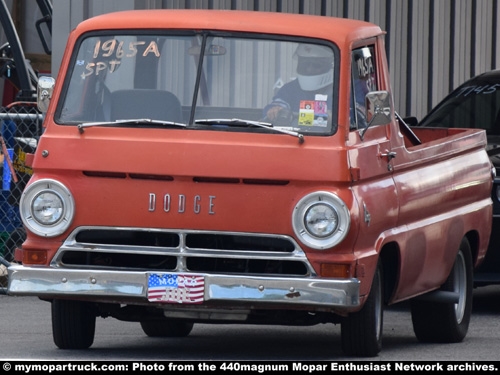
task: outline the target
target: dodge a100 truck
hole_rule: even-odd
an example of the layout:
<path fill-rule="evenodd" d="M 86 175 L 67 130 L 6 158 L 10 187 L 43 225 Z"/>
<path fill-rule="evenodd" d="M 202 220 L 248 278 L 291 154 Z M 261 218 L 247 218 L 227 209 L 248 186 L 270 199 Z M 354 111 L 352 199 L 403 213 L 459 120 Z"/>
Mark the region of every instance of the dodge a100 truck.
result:
<path fill-rule="evenodd" d="M 289 325 L 340 324 L 342 349 L 348 356 L 375 357 L 382 348 L 383 314 L 385 306 L 409 300 L 414 332 L 420 342 L 460 342 L 467 334 L 471 314 L 473 270 L 482 262 L 488 245 L 492 216 L 492 168 L 485 150 L 486 136 L 484 130 L 409 128 L 395 112 L 382 30 L 372 23 L 339 18 L 262 12 L 211 10 L 143 10 L 112 13 L 85 20 L 71 32 L 57 79 L 40 77 L 37 103 L 44 112 L 44 132 L 34 153 L 26 159 L 34 172 L 21 197 L 20 214 L 28 236 L 9 265 L 9 296 L 36 296 L 51 303 L 53 340 L 60 349 L 83 349 L 93 345 L 97 317 L 113 317 L 122 321 L 139 322 L 146 336 L 186 337 L 196 323 L 223 323 Z"/>

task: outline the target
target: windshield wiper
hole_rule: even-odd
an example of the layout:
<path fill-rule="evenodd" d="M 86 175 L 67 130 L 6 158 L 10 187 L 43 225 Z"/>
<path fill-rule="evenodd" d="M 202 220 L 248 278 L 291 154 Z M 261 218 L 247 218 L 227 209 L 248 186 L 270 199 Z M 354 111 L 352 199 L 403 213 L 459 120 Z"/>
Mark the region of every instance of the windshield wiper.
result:
<path fill-rule="evenodd" d="M 215 125 L 236 126 L 254 126 L 297 137 L 300 143 L 304 143 L 304 136 L 296 131 L 280 128 L 282 127 L 273 127 L 272 123 L 257 121 L 247 120 L 235 118 L 229 119 L 222 118 L 220 119 L 198 119 L 193 122 L 196 124 Z M 167 126 L 172 126 L 186 128 L 187 124 L 170 121 L 156 120 L 145 118 L 139 119 L 125 119 L 113 121 L 94 122 L 82 123 L 77 126 L 80 133 L 83 133 L 85 128 L 96 126 L 111 126 L 123 124 L 149 124 Z"/>
<path fill-rule="evenodd" d="M 254 126 L 286 134 L 297 137 L 300 143 L 304 143 L 304 137 L 302 134 L 292 130 L 285 129 L 278 127 L 274 127 L 271 123 L 258 121 L 249 120 L 234 118 L 229 119 L 225 118 L 218 119 L 214 118 L 215 119 L 197 119 L 193 122 L 196 124 L 215 125 L 238 126 Z"/>
<path fill-rule="evenodd" d="M 119 124 L 149 124 L 167 126 L 172 126 L 185 128 L 187 124 L 177 122 L 160 120 L 156 120 L 145 118 L 139 119 L 123 119 L 114 121 L 92 122 L 78 124 L 78 128 L 80 133 L 84 133 L 84 128 L 96 126 L 111 126 Z"/>

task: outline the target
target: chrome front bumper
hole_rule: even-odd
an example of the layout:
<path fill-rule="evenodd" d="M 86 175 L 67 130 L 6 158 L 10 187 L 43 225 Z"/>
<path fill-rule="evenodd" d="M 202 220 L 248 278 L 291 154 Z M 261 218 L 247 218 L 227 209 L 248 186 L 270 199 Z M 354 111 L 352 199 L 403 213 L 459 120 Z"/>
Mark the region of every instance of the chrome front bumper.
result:
<path fill-rule="evenodd" d="M 349 308 L 360 306 L 359 291 L 359 281 L 355 279 L 339 279 L 264 277 L 210 274 L 203 274 L 205 280 L 204 302 L 230 302 L 264 308 L 266 304 L 276 304 L 332 308 L 344 307 Z M 104 302 L 147 303 L 148 275 L 153 272 L 66 269 L 58 268 L 27 267 L 20 265 L 13 265 L 8 268 L 9 276 L 8 294 L 15 296 L 35 296 L 49 298 L 70 298 L 96 300 Z M 160 274 L 170 274 L 168 271 Z"/>

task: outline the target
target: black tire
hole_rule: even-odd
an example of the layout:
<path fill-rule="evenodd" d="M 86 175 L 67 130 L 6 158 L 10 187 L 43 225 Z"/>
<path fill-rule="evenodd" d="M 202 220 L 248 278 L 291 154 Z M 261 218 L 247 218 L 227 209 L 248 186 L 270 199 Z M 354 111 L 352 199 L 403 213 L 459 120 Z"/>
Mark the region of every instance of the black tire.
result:
<path fill-rule="evenodd" d="M 52 300 L 52 324 L 53 338 L 55 345 L 61 349 L 88 349 L 93 343 L 95 334 L 96 314 L 92 304 L 87 302 L 67 300 L 56 300 Z"/>
<path fill-rule="evenodd" d="M 458 303 L 450 302 L 438 302 L 413 299 L 410 304 L 413 327 L 417 339 L 422 342 L 439 343 L 454 343 L 461 342 L 465 337 L 468 330 L 472 309 L 473 277 L 473 266 L 470 245 L 467 239 L 463 238 L 453 267 L 445 283 L 441 286 L 440 290 L 454 292 L 459 294 L 459 299 Z"/>
<path fill-rule="evenodd" d="M 189 322 L 178 320 L 161 319 L 163 320 L 155 320 L 141 321 L 140 324 L 143 331 L 147 336 L 152 337 L 187 337 L 192 330 L 194 325 L 192 322 Z"/>
<path fill-rule="evenodd" d="M 341 324 L 341 339 L 342 349 L 345 354 L 349 356 L 368 357 L 374 357 L 381 351 L 382 345 L 383 319 L 384 304 L 383 285 L 383 270 L 379 261 L 374 277 L 369 295 L 362 309 L 355 313 L 351 313 L 348 317 L 344 318 Z"/>

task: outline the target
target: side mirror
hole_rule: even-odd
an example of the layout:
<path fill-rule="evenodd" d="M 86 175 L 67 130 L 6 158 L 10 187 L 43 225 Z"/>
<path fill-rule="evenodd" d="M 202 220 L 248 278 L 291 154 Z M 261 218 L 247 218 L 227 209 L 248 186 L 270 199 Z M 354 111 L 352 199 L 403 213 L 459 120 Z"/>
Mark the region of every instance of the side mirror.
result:
<path fill-rule="evenodd" d="M 55 84 L 55 79 L 51 77 L 47 76 L 41 76 L 38 81 L 37 90 L 37 104 L 38 108 L 42 113 L 46 113 L 48 109 L 52 95 Z"/>
<path fill-rule="evenodd" d="M 370 125 L 379 125 L 386 124 L 391 122 L 391 102 L 389 92 L 385 91 L 374 91 L 368 93 L 365 98 L 366 110 L 367 111 L 366 116 L 367 120 Z"/>
<path fill-rule="evenodd" d="M 360 133 L 361 139 L 363 139 L 364 135 L 370 126 L 374 125 L 382 125 L 387 124 L 391 122 L 392 105 L 391 104 L 391 97 L 388 91 L 373 91 L 366 94 L 365 99 L 366 116 L 367 124 L 366 128 Z"/>

